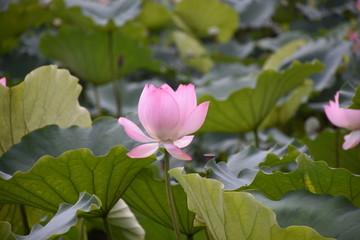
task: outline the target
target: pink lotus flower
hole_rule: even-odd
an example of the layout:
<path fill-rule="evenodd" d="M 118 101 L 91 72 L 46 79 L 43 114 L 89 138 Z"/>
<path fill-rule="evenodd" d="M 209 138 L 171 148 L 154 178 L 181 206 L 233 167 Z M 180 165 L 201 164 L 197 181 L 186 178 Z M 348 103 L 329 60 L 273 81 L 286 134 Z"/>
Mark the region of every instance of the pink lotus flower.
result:
<path fill-rule="evenodd" d="M 4 77 L 0 79 L 0 84 L 6 86 L 6 78 Z"/>
<path fill-rule="evenodd" d="M 149 136 L 145 135 L 142 130 L 131 121 L 123 117 L 119 118 L 118 123 L 124 126 L 125 131 L 129 137 L 138 142 L 145 143 L 131 150 L 127 155 L 133 158 L 140 158 L 149 156 L 156 152 L 162 144 L 174 158 L 184 160 L 189 160 L 193 159 L 181 149 L 189 145 L 193 139 L 195 135 L 188 135 L 198 130 L 201 127 L 205 120 L 210 102 L 204 102 L 197 106 L 197 102 L 194 84 L 184 85 L 180 85 L 176 91 L 166 84 L 157 89 L 154 85 L 147 84 L 144 88 L 139 101 L 138 110 L 139 119 Z"/>
<path fill-rule="evenodd" d="M 360 110 L 340 108 L 339 103 L 339 92 L 337 92 L 335 96 L 335 102 L 330 100 L 329 102 L 330 106 L 326 105 L 324 107 L 325 112 L 327 116 L 331 123 L 338 127 L 345 128 L 352 131 L 352 132 L 344 137 L 345 141 L 342 147 L 343 147 L 344 151 L 354 147 L 360 142 Z"/>

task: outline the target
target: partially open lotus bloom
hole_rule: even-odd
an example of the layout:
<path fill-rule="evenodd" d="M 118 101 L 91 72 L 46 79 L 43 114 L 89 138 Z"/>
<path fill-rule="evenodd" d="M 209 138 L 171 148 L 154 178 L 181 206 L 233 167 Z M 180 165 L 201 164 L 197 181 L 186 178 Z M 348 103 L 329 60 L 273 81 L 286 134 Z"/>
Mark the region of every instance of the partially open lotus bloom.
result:
<path fill-rule="evenodd" d="M 343 145 L 343 149 L 347 150 L 356 146 L 360 141 L 360 110 L 352 109 L 347 109 L 339 107 L 339 92 L 337 92 L 335 96 L 335 102 L 330 100 L 329 102 L 330 106 L 326 105 L 324 107 L 325 112 L 327 116 L 331 123 L 338 127 L 345 128 L 352 131 L 352 132 L 344 137 L 345 141 Z"/>
<path fill-rule="evenodd" d="M 144 89 L 139 100 L 138 111 L 139 120 L 149 136 L 145 135 L 142 130 L 131 121 L 123 117 L 119 118 L 119 124 L 123 125 L 125 131 L 130 138 L 143 144 L 131 150 L 127 155 L 134 158 L 140 158 L 149 156 L 157 151 L 161 145 L 175 158 L 183 160 L 191 160 L 191 157 L 180 149 L 189 145 L 194 137 L 191 133 L 195 132 L 201 127 L 205 120 L 210 102 L 205 102 L 198 105 L 196 97 L 195 88 L 193 84 L 184 85 L 180 85 L 176 91 L 166 84 L 158 88 L 151 84 L 147 84 Z"/>
<path fill-rule="evenodd" d="M 0 79 L 0 84 L 6 86 L 6 78 L 4 77 Z"/>

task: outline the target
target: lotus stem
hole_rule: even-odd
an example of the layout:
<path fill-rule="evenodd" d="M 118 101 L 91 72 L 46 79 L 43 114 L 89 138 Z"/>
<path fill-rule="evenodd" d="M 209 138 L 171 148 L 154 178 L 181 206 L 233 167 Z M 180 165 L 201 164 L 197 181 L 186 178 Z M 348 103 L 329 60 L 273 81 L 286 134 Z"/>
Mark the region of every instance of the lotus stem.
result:
<path fill-rule="evenodd" d="M 97 87 L 93 84 L 93 90 L 95 101 L 95 106 L 97 114 L 97 116 L 103 115 L 102 114 L 102 110 L 100 102 L 100 99 Z"/>
<path fill-rule="evenodd" d="M 206 238 L 208 240 L 212 240 L 211 234 L 210 233 L 207 227 L 205 228 Z"/>
<path fill-rule="evenodd" d="M 122 116 L 122 112 L 121 99 L 121 90 L 119 82 L 116 79 L 114 82 L 113 80 L 113 85 L 115 100 L 117 108 L 117 116 Z"/>
<path fill-rule="evenodd" d="M 176 235 L 176 239 L 179 240 L 181 239 L 181 232 L 180 234 L 178 219 L 175 207 L 175 204 L 172 189 L 171 187 L 170 176 L 168 172 L 170 169 L 170 157 L 169 153 L 165 150 L 164 159 L 164 176 L 166 187 L 167 196 L 168 204 L 170 209 L 171 217 L 173 225 L 174 230 Z"/>
<path fill-rule="evenodd" d="M 336 168 L 339 168 L 340 166 L 340 145 L 341 147 L 340 138 L 340 133 L 338 127 L 335 132 L 335 162 Z"/>
<path fill-rule="evenodd" d="M 25 206 L 21 204 L 20 206 L 19 204 L 20 210 L 21 218 L 23 226 L 24 234 L 24 235 L 28 235 L 30 233 L 30 229 L 29 225 L 26 211 Z"/>
<path fill-rule="evenodd" d="M 255 142 L 256 147 L 259 148 L 260 144 L 259 140 L 258 131 L 256 127 L 253 132 L 254 132 Z"/>
<path fill-rule="evenodd" d="M 84 222 L 84 218 L 80 218 L 79 220 L 80 230 L 80 240 L 84 240 L 87 239 L 86 232 L 86 228 Z"/>
<path fill-rule="evenodd" d="M 106 216 L 103 217 L 103 222 L 105 227 L 105 231 L 107 236 L 107 240 L 114 240 L 112 233 L 112 231 L 106 215 Z"/>

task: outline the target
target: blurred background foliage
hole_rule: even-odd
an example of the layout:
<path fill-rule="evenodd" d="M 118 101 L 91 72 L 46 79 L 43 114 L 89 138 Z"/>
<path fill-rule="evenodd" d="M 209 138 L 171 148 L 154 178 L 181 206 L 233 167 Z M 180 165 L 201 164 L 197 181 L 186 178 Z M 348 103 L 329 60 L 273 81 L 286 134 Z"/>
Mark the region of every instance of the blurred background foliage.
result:
<path fill-rule="evenodd" d="M 341 150 L 339 142 L 344 132 L 334 129 L 325 117 L 322 107 L 341 88 L 343 106 L 360 109 L 360 92 L 358 87 L 360 82 L 360 5 L 353 0 L 146 0 L 2 0 L 0 6 L 0 77 L 5 76 L 9 86 L 15 86 L 23 82 L 28 73 L 41 66 L 52 64 L 69 70 L 71 74 L 79 79 L 82 90 L 79 101 L 90 113 L 92 119 L 105 116 L 111 116 L 117 118 L 137 111 L 137 101 L 146 82 L 159 86 L 165 82 L 175 88 L 178 84 L 195 83 L 200 102 L 212 100 L 208 117 L 193 143 L 187 150 L 194 158 L 189 169 L 202 171 L 208 158 L 204 154 L 216 155 L 217 163 L 213 160 L 206 164 L 214 170 L 207 176 L 220 180 L 231 190 L 248 184 L 265 181 L 255 176 L 260 170 L 259 164 L 266 159 L 269 169 L 279 169 L 285 172 L 294 170 L 295 156 L 300 152 L 310 153 L 315 161 L 324 160 L 331 167 L 343 167 L 353 173 L 359 174 L 359 147 L 346 151 Z M 57 156 L 66 151 L 76 149 L 78 136 L 80 142 L 88 137 L 86 131 L 69 128 L 67 135 L 58 134 L 62 130 L 45 127 L 39 136 L 36 125 L 30 134 L 0 158 L 0 171 L 6 169 L 3 164 L 7 158 L 21 154 L 29 155 L 31 150 L 27 149 L 27 140 L 40 147 L 57 136 L 54 145 L 31 153 L 34 157 L 27 170 L 43 155 Z M 78 145 L 93 150 L 100 144 L 105 150 L 103 154 L 110 150 L 114 141 L 119 142 L 126 147 L 132 147 L 119 132 L 119 137 L 106 135 L 115 128 L 119 131 L 115 119 L 93 121 L 93 136 L 104 134 L 109 141 Z M 157 219 L 140 218 L 140 222 L 148 234 L 146 239 L 169 239 L 166 219 L 168 215 L 164 214 Z M 289 149 L 286 165 L 271 153 L 283 156 L 285 150 L 279 147 L 290 143 L 298 148 Z M 141 170 L 140 176 L 147 181 L 155 181 L 151 176 L 153 169 Z M 130 205 L 138 216 L 147 214 L 143 208 Z M 305 159 L 301 163 L 309 169 L 319 167 Z M 67 142 L 71 138 L 73 144 L 61 144 L 62 148 L 54 150 L 59 142 Z M 34 88 L 45 84 L 46 79 L 42 77 Z M 201 228 L 184 229 L 192 235 Z M 254 195 L 259 199 L 271 205 L 261 194 Z M 129 191 L 124 199 L 137 199 Z M 173 161 L 172 166 L 184 165 L 184 161 Z M 256 158 L 256 162 L 246 165 L 246 159 Z M 144 191 L 131 186 L 132 192 Z M 32 105 L 34 97 L 25 98 Z M 153 205 L 155 213 L 162 206 Z M 185 202 L 183 193 L 179 193 L 181 201 Z M 244 167 L 233 170 L 238 164 Z M 8 142 L 7 148 L 16 142 Z M 298 147 L 307 144 L 308 149 Z M 19 169 L 15 166 L 10 174 Z M 88 118 L 84 127 L 90 125 Z M 256 150 L 248 145 L 257 145 Z M 328 146 L 335 146 L 330 152 Z M 43 67 L 42 71 L 51 71 Z"/>
<path fill-rule="evenodd" d="M 321 107 L 345 81 L 357 86 L 360 74 L 359 65 L 359 8 L 353 0 L 324 0 L 320 1 L 282 0 L 185 0 L 181 1 L 151 0 L 39 0 L 5 0 L 0 4 L 0 75 L 6 76 L 10 86 L 18 84 L 32 69 L 47 64 L 55 64 L 68 69 L 79 79 L 82 86 L 81 104 L 89 109 L 93 117 L 108 115 L 117 117 L 132 112 L 136 112 L 137 99 L 146 81 L 161 84 L 166 82 L 175 88 L 180 83 L 196 83 L 199 96 L 210 95 L 219 101 L 224 101 L 241 89 L 256 87 L 257 78 L 267 71 L 282 71 L 291 66 L 294 61 L 307 62 L 317 59 L 324 64 L 324 69 L 320 69 L 306 77 L 312 79 L 297 86 L 295 91 L 286 90 L 274 100 L 282 100 L 276 111 L 271 105 L 260 117 L 252 117 L 257 120 L 247 128 L 235 127 L 227 132 L 239 134 L 265 127 L 278 126 L 284 134 L 291 136 L 297 135 L 304 136 L 306 132 L 304 124 L 309 117 L 316 114 L 317 126 L 323 127 L 324 122 Z M 214 132 L 206 123 L 201 132 Z M 274 94 L 266 88 L 257 92 L 265 91 L 270 95 Z M 231 116 L 225 117 L 235 124 Z M 278 119 L 266 116 L 271 113 Z M 295 115 L 299 117 L 288 122 Z"/>

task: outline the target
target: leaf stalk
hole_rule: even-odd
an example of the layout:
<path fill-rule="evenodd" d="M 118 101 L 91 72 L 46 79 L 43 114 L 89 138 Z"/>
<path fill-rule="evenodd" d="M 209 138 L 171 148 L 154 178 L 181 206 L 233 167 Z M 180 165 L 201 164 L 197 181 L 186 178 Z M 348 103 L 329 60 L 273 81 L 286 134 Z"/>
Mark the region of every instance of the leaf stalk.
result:
<path fill-rule="evenodd" d="M 23 225 L 24 235 L 28 235 L 30 232 L 30 227 L 28 221 L 26 210 L 24 205 L 21 204 L 19 207 L 20 207 L 20 211 L 22 223 Z"/>
<path fill-rule="evenodd" d="M 107 240 L 114 240 L 112 233 L 112 231 L 106 215 L 106 216 L 103 217 L 103 222 L 105 227 L 105 231 L 107 236 Z"/>
<path fill-rule="evenodd" d="M 171 187 L 170 176 L 168 172 L 170 169 L 170 157 L 169 153 L 165 150 L 164 159 L 164 178 L 166 186 L 167 197 L 168 203 L 170 210 L 173 227 L 176 235 L 176 239 L 179 240 L 181 239 L 181 234 L 179 228 L 179 227 L 178 219 L 175 207 L 176 208 L 173 195 L 172 189 Z"/>

